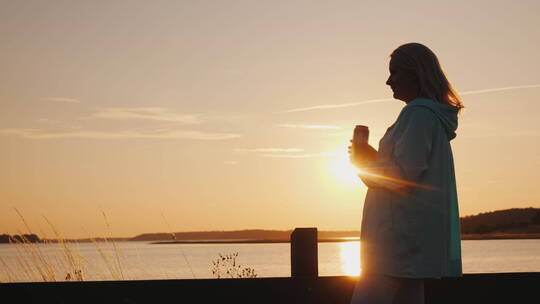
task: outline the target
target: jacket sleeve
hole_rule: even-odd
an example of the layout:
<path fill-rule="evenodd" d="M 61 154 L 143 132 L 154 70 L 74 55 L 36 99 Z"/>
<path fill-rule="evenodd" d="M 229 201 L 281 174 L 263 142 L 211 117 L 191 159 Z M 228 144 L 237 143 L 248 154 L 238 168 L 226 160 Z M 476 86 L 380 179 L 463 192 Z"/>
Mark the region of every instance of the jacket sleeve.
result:
<path fill-rule="evenodd" d="M 369 187 L 383 187 L 395 192 L 407 192 L 413 188 L 422 186 L 418 184 L 423 174 L 429 167 L 429 159 L 431 154 L 437 119 L 433 112 L 426 107 L 418 106 L 407 109 L 399 119 L 396 125 L 396 132 L 394 139 L 394 145 L 391 159 L 378 161 L 368 162 L 359 175 L 363 182 Z"/>

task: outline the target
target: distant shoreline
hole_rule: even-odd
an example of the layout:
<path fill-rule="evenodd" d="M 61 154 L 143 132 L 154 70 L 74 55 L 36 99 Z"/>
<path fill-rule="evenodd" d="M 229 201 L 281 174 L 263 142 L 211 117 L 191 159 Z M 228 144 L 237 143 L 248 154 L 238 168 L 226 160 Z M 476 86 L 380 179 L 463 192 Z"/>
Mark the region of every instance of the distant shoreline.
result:
<path fill-rule="evenodd" d="M 280 238 L 255 238 L 251 239 L 247 238 L 232 238 L 196 239 L 174 240 L 154 239 L 138 240 L 130 238 L 116 238 L 106 239 L 102 238 L 92 239 L 65 239 L 64 242 L 72 243 L 103 242 L 144 242 L 152 244 L 254 244 L 277 243 L 289 243 L 290 241 L 289 237 L 282 237 Z M 461 234 L 461 240 L 486 240 L 509 239 L 540 239 L 540 233 L 486 233 L 484 234 Z M 341 236 L 339 237 L 323 237 L 318 240 L 319 243 L 336 242 L 345 242 L 358 241 L 361 239 L 357 236 Z M 38 243 L 57 243 L 59 240 L 51 239 L 41 239 L 35 242 Z M 8 242 L 2 242 L 0 239 L 0 243 L 10 243 Z"/>
<path fill-rule="evenodd" d="M 255 240 L 197 240 L 175 241 L 159 241 L 151 242 L 151 244 L 257 244 L 280 243 L 290 243 L 290 239 L 269 239 L 267 240 L 261 239 Z M 504 234 L 499 233 L 495 234 L 465 234 L 461 236 L 461 240 L 484 240 L 507 239 L 540 239 L 540 233 L 526 234 Z M 335 242 L 346 242 L 359 241 L 360 237 L 352 237 L 348 238 L 337 238 L 319 239 L 318 243 Z"/>
<path fill-rule="evenodd" d="M 180 240 L 174 241 L 152 240 L 135 240 L 141 242 L 147 242 L 151 244 L 260 244 L 283 243 L 290 243 L 290 239 L 224 239 L 220 240 L 213 239 L 215 240 Z M 491 234 L 461 234 L 461 240 L 486 240 L 509 239 L 540 239 L 540 233 L 518 234 L 491 233 Z M 317 240 L 319 243 L 338 242 L 344 242 L 359 241 L 360 237 L 344 237 L 340 238 L 326 238 Z M 68 239 L 63 241 L 70 243 L 75 242 L 81 243 L 94 242 L 105 242 L 103 238 L 91 241 L 87 239 L 82 239 L 78 240 Z M 115 238 L 111 239 L 107 239 L 107 242 L 131 242 L 135 241 L 128 238 Z M 48 242 L 53 243 L 59 242 L 56 240 L 47 239 L 49 240 L 41 240 L 36 243 L 44 243 Z"/>
<path fill-rule="evenodd" d="M 462 240 L 482 240 L 503 239 L 540 239 L 540 233 L 533 233 L 517 234 L 495 233 L 488 233 L 486 234 L 462 234 L 461 237 Z"/>
<path fill-rule="evenodd" d="M 175 241 L 163 241 L 151 242 L 151 244 L 256 244 L 279 243 L 290 243 L 290 239 L 270 239 L 266 240 L 262 239 L 256 240 L 197 240 Z M 346 242 L 359 241 L 359 237 L 352 237 L 350 238 L 344 238 L 322 239 L 317 240 L 319 243 L 328 242 Z"/>

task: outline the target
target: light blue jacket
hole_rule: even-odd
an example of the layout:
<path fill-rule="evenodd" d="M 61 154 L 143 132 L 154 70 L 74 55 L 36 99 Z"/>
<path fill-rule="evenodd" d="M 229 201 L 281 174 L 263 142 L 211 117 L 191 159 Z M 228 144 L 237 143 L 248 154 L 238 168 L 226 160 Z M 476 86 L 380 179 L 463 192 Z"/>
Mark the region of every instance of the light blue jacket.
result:
<path fill-rule="evenodd" d="M 455 175 L 452 151 L 450 141 L 455 137 L 458 124 L 457 108 L 425 98 L 415 98 L 403 108 L 396 121 L 386 132 L 380 143 L 376 161 L 367 163 L 360 176 L 368 188 L 364 204 L 361 228 L 361 251 L 362 271 L 370 271 L 398 277 L 419 278 L 436 278 L 462 276 L 460 227 Z"/>

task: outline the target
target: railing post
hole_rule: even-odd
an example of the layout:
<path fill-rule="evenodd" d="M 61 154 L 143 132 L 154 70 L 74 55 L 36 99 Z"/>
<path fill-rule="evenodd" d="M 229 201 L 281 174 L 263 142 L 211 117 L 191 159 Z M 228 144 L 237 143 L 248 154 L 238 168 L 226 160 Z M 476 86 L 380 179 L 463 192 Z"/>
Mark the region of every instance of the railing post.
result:
<path fill-rule="evenodd" d="M 291 234 L 291 238 L 290 242 L 291 246 L 291 276 L 294 277 L 306 276 L 311 277 L 318 277 L 318 253 L 317 232 L 317 228 L 295 228 Z"/>

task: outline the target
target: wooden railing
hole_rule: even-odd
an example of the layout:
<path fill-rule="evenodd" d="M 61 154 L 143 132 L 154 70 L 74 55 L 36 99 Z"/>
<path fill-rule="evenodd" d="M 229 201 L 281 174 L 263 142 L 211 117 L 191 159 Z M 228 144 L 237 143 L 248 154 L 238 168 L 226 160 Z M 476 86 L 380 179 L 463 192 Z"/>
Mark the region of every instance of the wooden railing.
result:
<path fill-rule="evenodd" d="M 291 277 L 243 279 L 195 279 L 79 282 L 31 283 L 0 283 L 0 303 L 123 303 L 127 304 L 144 303 L 154 304 L 163 303 L 309 303 L 349 304 L 354 286 L 359 282 L 357 277 L 339 276 L 318 276 L 317 228 L 296 228 L 291 235 Z M 460 278 L 425 279 L 425 304 L 461 303 L 538 303 L 537 289 L 540 284 L 540 273 L 532 273 L 508 273 L 466 274 Z"/>

